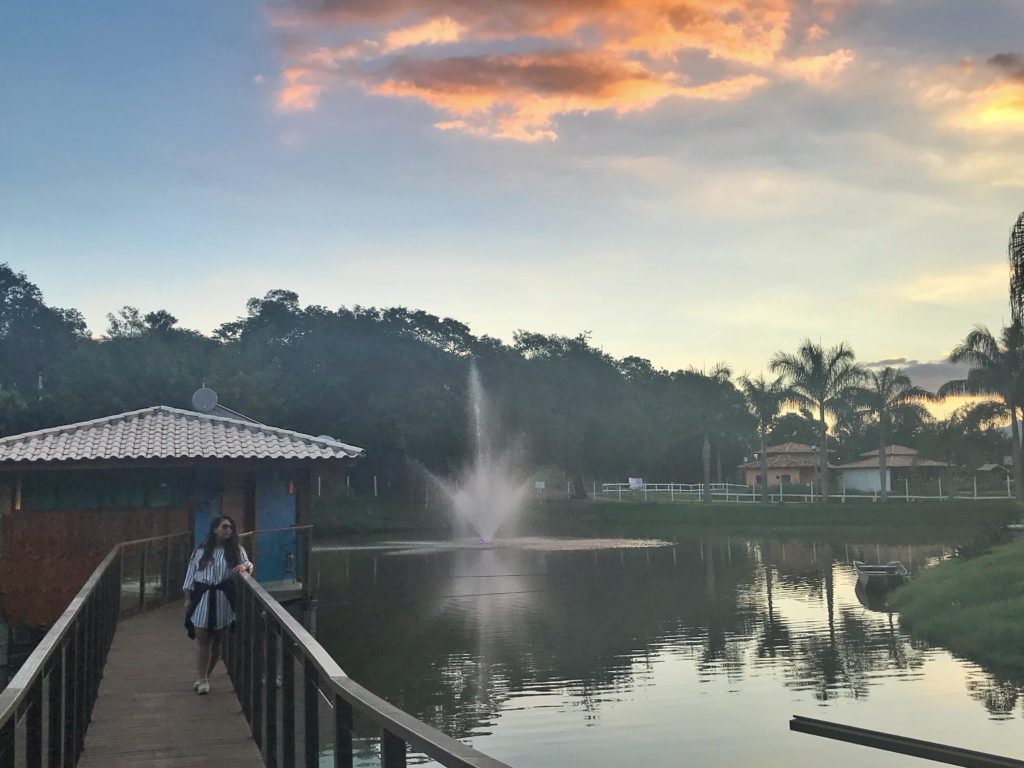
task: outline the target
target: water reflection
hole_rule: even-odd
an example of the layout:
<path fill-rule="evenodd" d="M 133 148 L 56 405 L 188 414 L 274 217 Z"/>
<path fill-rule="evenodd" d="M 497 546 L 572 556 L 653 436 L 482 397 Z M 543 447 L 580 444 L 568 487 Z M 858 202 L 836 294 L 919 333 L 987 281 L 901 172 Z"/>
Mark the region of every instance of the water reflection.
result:
<path fill-rule="evenodd" d="M 787 763 L 825 759 L 837 766 L 871 762 L 906 766 L 911 759 L 861 750 L 787 732 L 788 716 L 800 713 L 937 741 L 956 739 L 959 745 L 1010 756 L 1018 753 L 1022 724 L 1017 708 L 1020 687 L 910 639 L 884 605 L 858 598 L 853 560 L 880 561 L 899 559 L 917 569 L 952 555 L 953 546 L 937 544 L 892 547 L 873 543 L 676 536 L 673 546 L 657 549 L 548 551 L 507 548 L 439 550 L 334 550 L 321 552 L 320 640 L 350 676 L 412 714 L 516 766 L 675 764 L 685 752 L 697 764 Z M 822 715 L 814 709 L 825 706 L 837 711 Z"/>

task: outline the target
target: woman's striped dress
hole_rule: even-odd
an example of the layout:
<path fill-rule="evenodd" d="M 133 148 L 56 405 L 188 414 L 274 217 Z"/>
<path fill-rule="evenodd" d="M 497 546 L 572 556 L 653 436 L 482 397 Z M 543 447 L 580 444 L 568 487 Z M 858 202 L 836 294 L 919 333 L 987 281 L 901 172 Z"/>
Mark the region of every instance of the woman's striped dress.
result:
<path fill-rule="evenodd" d="M 202 595 L 192 615 L 192 624 L 198 629 L 221 629 L 234 622 L 235 616 L 226 594 L 221 590 L 209 590 Z M 182 589 L 191 592 L 197 582 L 209 585 L 218 584 L 231 576 L 231 569 L 225 558 L 223 547 L 217 546 L 213 551 L 211 561 L 203 568 L 198 567 L 204 551 L 200 546 L 194 552 L 190 561 Z M 207 627 L 211 599 L 216 599 L 216 626 Z M 240 546 L 240 564 L 252 566 L 244 549 Z"/>

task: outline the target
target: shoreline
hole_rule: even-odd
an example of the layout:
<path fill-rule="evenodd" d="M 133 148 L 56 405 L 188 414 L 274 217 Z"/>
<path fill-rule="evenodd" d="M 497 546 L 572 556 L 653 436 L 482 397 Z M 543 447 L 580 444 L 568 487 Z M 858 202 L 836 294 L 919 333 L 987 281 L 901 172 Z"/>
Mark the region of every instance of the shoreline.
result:
<path fill-rule="evenodd" d="M 892 593 L 890 603 L 900 614 L 901 626 L 928 642 L 941 646 L 994 672 L 1019 681 L 1024 679 L 1024 540 L 994 547 L 991 552 L 969 560 L 948 560 L 924 571 Z"/>

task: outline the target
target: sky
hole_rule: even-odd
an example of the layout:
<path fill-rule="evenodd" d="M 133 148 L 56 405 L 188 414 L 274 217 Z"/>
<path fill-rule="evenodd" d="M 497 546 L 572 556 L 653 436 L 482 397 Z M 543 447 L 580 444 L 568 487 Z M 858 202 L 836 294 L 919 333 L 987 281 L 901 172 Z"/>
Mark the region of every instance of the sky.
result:
<path fill-rule="evenodd" d="M 668 369 L 728 362 L 736 372 L 759 373 L 778 350 L 793 351 L 805 336 L 828 345 L 846 340 L 863 362 L 896 361 L 932 387 L 948 377 L 940 362 L 977 322 L 996 328 L 1008 320 L 1006 243 L 1024 203 L 1024 2 L 1014 0 L 336 0 L 258 2 L 90 3 L 6 1 L 0 10 L 0 259 L 27 273 L 51 304 L 80 308 L 95 334 L 106 329 L 105 315 L 127 304 L 173 312 L 184 326 L 207 331 L 243 313 L 245 300 L 279 287 L 297 291 L 303 304 L 405 306 L 461 319 L 475 332 L 511 340 L 516 329 L 590 337 L 613 356 L 640 355 Z"/>

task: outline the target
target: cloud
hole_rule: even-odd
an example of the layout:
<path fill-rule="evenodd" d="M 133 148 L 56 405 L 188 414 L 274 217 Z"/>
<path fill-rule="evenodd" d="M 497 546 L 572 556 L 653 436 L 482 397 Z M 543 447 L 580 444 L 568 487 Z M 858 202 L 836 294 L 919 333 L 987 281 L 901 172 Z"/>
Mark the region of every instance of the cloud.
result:
<path fill-rule="evenodd" d="M 962 304 L 990 300 L 993 296 L 1005 294 L 1008 277 L 1008 267 L 1003 264 L 976 265 L 954 272 L 926 274 L 920 276 L 901 291 L 902 297 L 908 301 L 944 304 Z"/>
<path fill-rule="evenodd" d="M 916 360 L 911 360 L 905 357 L 893 357 L 886 358 L 876 361 L 867 362 L 862 365 L 868 368 L 874 368 L 879 369 L 887 367 L 903 367 L 909 365 L 915 365 L 920 362 Z"/>
<path fill-rule="evenodd" d="M 902 368 L 903 372 L 910 378 L 913 384 L 929 391 L 934 392 L 948 381 L 962 379 L 966 377 L 968 369 L 967 365 L 954 364 L 944 361 L 922 362 L 913 361 Z"/>
<path fill-rule="evenodd" d="M 1004 71 L 1010 79 L 1024 82 L 1024 55 L 1016 53 L 1000 53 L 991 57 L 987 62 L 989 65 L 995 67 Z"/>
<path fill-rule="evenodd" d="M 778 70 L 783 76 L 801 80 L 811 85 L 819 87 L 828 87 L 834 85 L 839 77 L 853 62 L 855 58 L 853 51 L 842 49 L 825 55 L 809 56 L 779 62 Z"/>
<path fill-rule="evenodd" d="M 975 132 L 981 131 L 998 134 L 1009 134 L 1024 131 L 1024 56 L 1016 53 L 999 53 L 987 59 L 985 67 L 979 66 L 970 58 L 964 58 L 956 67 L 945 67 L 920 77 L 915 89 L 922 104 L 940 114 L 942 123 L 951 128 Z"/>
<path fill-rule="evenodd" d="M 850 49 L 820 50 L 819 42 L 844 3 L 837 0 L 512 0 L 498 4 L 485 0 L 294 0 L 271 10 L 271 22 L 280 31 L 285 62 L 275 105 L 279 111 L 311 111 L 331 89 L 354 84 L 377 96 L 418 99 L 444 114 L 435 126 L 481 136 L 530 142 L 556 137 L 558 116 L 604 110 L 619 114 L 648 110 L 667 97 L 736 102 L 777 80 L 799 80 L 818 88 L 830 86 L 855 59 Z"/>

